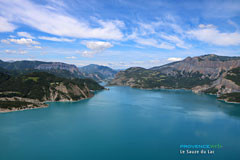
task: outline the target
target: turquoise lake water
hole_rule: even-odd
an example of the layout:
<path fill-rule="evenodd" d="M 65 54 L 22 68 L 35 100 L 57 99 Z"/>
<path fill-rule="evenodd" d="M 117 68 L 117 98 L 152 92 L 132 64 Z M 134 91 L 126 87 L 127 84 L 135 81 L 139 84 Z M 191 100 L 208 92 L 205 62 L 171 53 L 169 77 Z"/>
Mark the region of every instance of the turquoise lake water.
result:
<path fill-rule="evenodd" d="M 240 160 L 240 105 L 230 104 L 216 100 L 216 96 L 204 95 L 205 94 L 198 95 L 189 91 L 177 90 L 167 90 L 155 91 L 135 89 L 127 87 L 110 87 L 110 91 L 106 90 L 98 92 L 93 98 L 76 102 L 64 102 L 50 103 L 50 107 L 46 108 L 22 111 L 0 114 L 0 160 L 109 160 L 206 160 Z M 183 155 L 179 154 L 180 146 L 189 144 L 194 145 L 201 144 L 221 144 L 223 147 L 219 149 L 214 149 L 215 153 L 212 155 Z"/>

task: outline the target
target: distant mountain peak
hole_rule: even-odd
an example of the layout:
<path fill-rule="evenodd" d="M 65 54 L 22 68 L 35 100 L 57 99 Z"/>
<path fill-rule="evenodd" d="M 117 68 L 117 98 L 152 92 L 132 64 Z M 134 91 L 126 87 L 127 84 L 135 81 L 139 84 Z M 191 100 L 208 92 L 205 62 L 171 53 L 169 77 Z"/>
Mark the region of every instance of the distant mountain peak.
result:
<path fill-rule="evenodd" d="M 100 65 L 96 64 L 89 64 L 89 65 L 81 67 L 79 67 L 79 71 L 83 73 L 85 77 L 91 78 L 97 81 L 103 81 L 114 78 L 115 74 L 116 76 L 117 71 L 107 66 Z"/>
<path fill-rule="evenodd" d="M 213 54 L 208 54 L 204 55 L 192 57 L 189 56 L 184 59 L 183 61 L 187 61 L 200 59 L 204 60 L 205 59 L 206 60 L 210 58 L 216 57 L 220 57 L 220 56 Z"/>
<path fill-rule="evenodd" d="M 128 71 L 132 71 L 145 70 L 145 68 L 141 67 L 131 67 L 125 70 Z"/>

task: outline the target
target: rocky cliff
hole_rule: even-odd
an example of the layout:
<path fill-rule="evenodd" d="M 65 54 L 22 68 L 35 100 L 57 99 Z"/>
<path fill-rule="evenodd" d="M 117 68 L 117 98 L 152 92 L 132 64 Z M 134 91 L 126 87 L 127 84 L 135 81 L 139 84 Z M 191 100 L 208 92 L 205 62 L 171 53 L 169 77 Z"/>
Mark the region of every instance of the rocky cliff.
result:
<path fill-rule="evenodd" d="M 29 74 L 14 77 L 16 76 L 10 76 L 4 73 L 3 72 L 1 76 L 3 80 L 0 84 L 0 106 L 1 110 L 9 111 L 14 110 L 20 110 L 28 108 L 46 107 L 45 101 L 75 101 L 92 97 L 94 95 L 94 91 L 103 89 L 104 88 L 94 81 L 90 79 L 69 79 L 57 77 L 51 74 L 44 72 L 34 72 Z"/>
<path fill-rule="evenodd" d="M 182 61 L 176 62 L 161 66 L 157 67 L 150 68 L 150 70 L 161 71 L 162 73 L 174 75 L 179 70 L 182 74 L 183 72 L 190 73 L 194 73 L 199 72 L 199 73 L 209 77 L 209 78 L 214 79 L 219 77 L 221 73 L 240 66 L 240 57 L 235 57 L 219 56 L 212 54 L 208 55 L 207 55 L 195 57 L 191 58 L 192 57 L 188 57 Z"/>
<path fill-rule="evenodd" d="M 109 85 L 125 85 L 138 88 L 158 89 L 158 88 L 189 89 L 193 90 L 195 92 L 202 92 L 211 94 L 215 94 L 221 99 L 231 102 L 240 102 L 240 99 L 236 98 L 240 95 L 240 74 L 239 70 L 240 66 L 240 57 L 235 57 L 219 56 L 211 54 L 212 55 L 207 55 L 195 57 L 188 57 L 182 61 L 180 61 L 148 69 L 138 67 L 130 68 L 117 74 L 115 79 L 110 82 Z"/>

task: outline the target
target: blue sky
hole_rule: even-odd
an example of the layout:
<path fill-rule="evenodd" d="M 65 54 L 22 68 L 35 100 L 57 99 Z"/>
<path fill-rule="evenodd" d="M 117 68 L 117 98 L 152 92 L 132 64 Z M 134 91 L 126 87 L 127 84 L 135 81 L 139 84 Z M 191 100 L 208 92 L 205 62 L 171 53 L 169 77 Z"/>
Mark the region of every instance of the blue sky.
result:
<path fill-rule="evenodd" d="M 196 56 L 206 54 L 214 54 L 230 56 L 240 56 L 240 1 L 206 0 L 174 0 L 170 1 L 152 0 L 65 0 L 0 0 L 0 59 L 8 61 L 11 60 L 34 60 L 66 62 L 80 66 L 91 64 L 107 65 L 113 68 L 126 68 L 134 66 L 141 66 L 147 68 L 160 65 L 185 58 L 188 56 Z"/>

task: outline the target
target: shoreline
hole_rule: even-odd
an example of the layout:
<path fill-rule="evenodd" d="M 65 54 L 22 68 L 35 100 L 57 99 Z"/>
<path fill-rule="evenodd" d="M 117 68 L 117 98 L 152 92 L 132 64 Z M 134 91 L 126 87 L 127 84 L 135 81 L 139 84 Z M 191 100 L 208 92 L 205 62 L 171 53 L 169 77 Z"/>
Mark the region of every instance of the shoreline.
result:
<path fill-rule="evenodd" d="M 8 98 L 10 97 L 0 98 L 0 101 L 11 101 L 13 102 L 17 100 L 23 102 L 30 102 L 35 104 L 37 106 L 33 107 L 34 106 L 28 107 L 28 106 L 16 108 L 17 107 L 12 107 L 11 109 L 5 108 L 1 108 L 0 106 L 0 114 L 2 113 L 6 113 L 20 111 L 28 110 L 32 109 L 36 109 L 45 108 L 49 107 L 49 104 L 47 103 L 62 102 L 78 102 L 84 100 L 89 99 L 93 97 L 94 97 L 95 94 L 94 93 L 102 90 L 91 90 L 92 94 L 89 95 L 89 97 L 83 98 L 81 98 L 77 100 L 68 100 L 64 99 L 66 100 L 54 101 L 41 101 L 34 99 L 24 98 L 20 97 L 16 97 L 12 98 L 14 97 Z M 105 88 L 104 90 L 110 90 Z M 16 98 L 18 99 L 13 99 Z"/>
<path fill-rule="evenodd" d="M 0 114 L 3 113 L 7 113 L 21 111 L 34 109 L 47 108 L 49 105 L 45 103 L 44 104 L 43 106 L 36 107 L 32 107 L 26 108 L 28 107 L 20 109 L 19 108 L 5 109 L 0 108 Z"/>
<path fill-rule="evenodd" d="M 70 100 L 50 101 L 46 101 L 40 102 L 42 104 L 36 104 L 40 106 L 36 107 L 32 107 L 18 108 L 13 107 L 12 109 L 5 108 L 1 108 L 0 106 L 0 114 L 3 113 L 8 113 L 12 112 L 28 110 L 35 109 L 45 108 L 49 107 L 50 104 L 47 103 L 64 102 L 78 102 L 80 101 L 89 99 L 93 97 L 94 95 L 90 96 L 86 98 L 84 98 L 77 100 Z M 238 104 L 239 106 L 240 102 L 229 101 L 226 99 L 218 99 L 217 95 L 215 94 L 210 94 L 202 92 L 194 92 L 193 90 L 184 88 L 177 88 L 179 89 L 173 88 L 163 88 L 165 87 L 157 88 L 141 88 L 133 87 L 125 85 L 112 85 L 109 87 L 114 86 L 123 86 L 132 88 L 142 90 L 147 90 L 151 91 L 158 90 L 171 90 L 169 91 L 177 90 L 190 91 L 195 94 L 204 94 L 208 95 L 215 96 L 217 100 L 224 102 L 224 103 L 237 104 Z"/>
<path fill-rule="evenodd" d="M 77 100 L 71 100 L 55 101 L 44 101 L 39 103 L 43 103 L 38 107 L 33 107 L 17 108 L 13 107 L 12 109 L 5 108 L 1 108 L 0 106 L 0 114 L 3 113 L 7 113 L 21 111 L 35 109 L 45 108 L 49 107 L 49 104 L 47 103 L 62 102 L 80 102 L 78 101 L 89 99 L 93 97 L 95 95 L 90 96 L 86 98 L 84 98 Z"/>
<path fill-rule="evenodd" d="M 158 90 L 179 90 L 190 91 L 195 94 L 204 94 L 208 95 L 215 96 L 217 100 L 227 103 L 234 104 L 238 104 L 239 106 L 240 102 L 229 101 L 224 99 L 218 99 L 217 95 L 215 94 L 206 93 L 202 92 L 194 92 L 192 89 L 180 88 L 175 89 L 177 88 L 168 88 L 164 87 L 158 88 L 160 87 L 156 88 L 142 88 L 134 87 L 126 85 L 110 85 L 110 87 L 113 86 L 123 86 L 137 89 L 144 90 L 153 90 L 151 91 Z"/>

